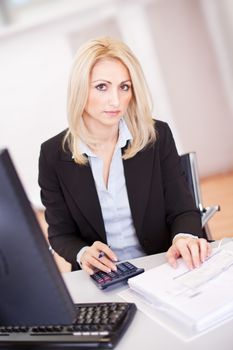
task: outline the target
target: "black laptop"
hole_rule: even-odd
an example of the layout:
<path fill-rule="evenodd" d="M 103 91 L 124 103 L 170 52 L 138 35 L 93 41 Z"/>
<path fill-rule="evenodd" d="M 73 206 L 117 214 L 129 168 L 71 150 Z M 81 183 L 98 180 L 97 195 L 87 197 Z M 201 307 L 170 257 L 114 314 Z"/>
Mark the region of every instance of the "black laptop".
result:
<path fill-rule="evenodd" d="M 5 149 L 0 152 L 0 349 L 74 349 L 113 348 L 120 339 L 132 320 L 137 307 L 132 303 L 125 302 L 74 304 L 51 254 L 46 241 L 12 162 L 9 152 Z"/>

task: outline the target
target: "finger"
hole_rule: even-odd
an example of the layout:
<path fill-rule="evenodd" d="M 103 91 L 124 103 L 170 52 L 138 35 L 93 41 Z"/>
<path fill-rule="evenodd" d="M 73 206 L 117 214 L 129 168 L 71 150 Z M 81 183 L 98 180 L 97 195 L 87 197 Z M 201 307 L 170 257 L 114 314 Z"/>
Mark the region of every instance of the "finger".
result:
<path fill-rule="evenodd" d="M 175 268 L 177 267 L 177 260 L 180 256 L 179 252 L 178 251 L 175 246 L 171 246 L 167 252 L 166 255 L 167 260 L 170 265 Z"/>
<path fill-rule="evenodd" d="M 181 256 L 182 257 L 185 263 L 189 269 L 193 269 L 194 268 L 194 265 L 193 265 L 193 260 L 192 260 L 191 252 L 190 252 L 189 248 L 188 249 L 187 242 L 182 241 L 182 242 L 179 242 L 179 241 L 181 241 L 180 239 L 177 243 L 177 248 L 179 250 Z M 179 246 L 178 246 L 178 242 L 182 244 L 179 244 Z M 187 239 L 185 239 L 186 241 Z"/>
<path fill-rule="evenodd" d="M 191 239 L 187 244 L 188 248 L 189 248 L 194 267 L 199 267 L 202 262 L 200 253 L 200 249 L 199 240 L 195 239 Z"/>
<path fill-rule="evenodd" d="M 98 245 L 96 241 L 94 244 L 86 249 L 81 258 L 81 262 L 86 261 L 84 260 L 88 261 L 90 257 L 95 257 L 93 258 L 99 259 L 102 254 L 104 255 L 103 250 L 102 252 L 99 248 L 98 250 Z"/>
<path fill-rule="evenodd" d="M 210 243 L 208 241 L 207 243 L 207 257 L 209 257 L 211 255 L 212 251 L 212 247 Z"/>
<path fill-rule="evenodd" d="M 109 267 L 105 266 L 99 261 L 98 256 L 99 252 L 92 246 L 86 250 L 81 258 L 82 268 L 85 269 L 86 269 L 87 266 L 87 270 L 91 273 L 95 272 L 96 269 L 100 269 L 100 270 L 108 273 L 112 271 L 111 270 Z"/>
<path fill-rule="evenodd" d="M 97 241 L 92 245 L 96 247 L 94 248 L 97 248 L 99 252 L 102 252 L 113 261 L 118 261 L 118 259 L 114 252 L 111 250 L 109 246 L 99 241 Z"/>
<path fill-rule="evenodd" d="M 167 260 L 170 266 L 173 266 L 171 267 L 176 268 L 177 266 L 177 262 L 175 258 L 173 258 L 175 257 L 171 255 Z"/>
<path fill-rule="evenodd" d="M 90 275 L 94 274 L 94 272 L 95 272 L 93 268 L 90 267 L 87 263 L 83 263 L 82 266 L 82 270 L 84 270 L 86 272 Z"/>
<path fill-rule="evenodd" d="M 111 272 L 111 270 L 108 266 L 104 265 L 101 261 L 91 256 L 88 259 L 88 263 L 93 267 L 98 269 L 107 273 Z"/>
<path fill-rule="evenodd" d="M 98 260 L 103 264 L 110 268 L 112 270 L 116 271 L 116 267 L 113 261 L 107 255 L 103 250 L 100 251 L 95 247 L 91 247 L 89 252 L 91 256 Z M 104 248 L 102 249 L 105 249 L 106 252 L 106 249 Z M 109 250 L 109 247 L 108 248 Z"/>
<path fill-rule="evenodd" d="M 200 257 L 202 262 L 204 262 L 208 256 L 208 252 L 209 248 L 208 250 L 209 243 L 204 239 L 199 239 L 198 242 L 199 240 L 200 253 Z"/>
<path fill-rule="evenodd" d="M 109 259 L 105 256 L 101 256 L 99 259 L 101 262 L 102 263 L 111 269 L 111 270 L 116 271 L 117 269 L 116 265 L 112 262 L 113 261 Z"/>

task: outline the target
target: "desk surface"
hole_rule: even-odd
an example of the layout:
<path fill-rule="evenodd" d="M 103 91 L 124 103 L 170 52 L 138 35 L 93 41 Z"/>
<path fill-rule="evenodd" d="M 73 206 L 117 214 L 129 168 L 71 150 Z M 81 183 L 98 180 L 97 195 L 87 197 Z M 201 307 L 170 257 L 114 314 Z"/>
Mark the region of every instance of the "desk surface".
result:
<path fill-rule="evenodd" d="M 217 350 L 221 349 L 226 350 L 233 350 L 233 320 L 230 321 L 209 332 L 198 337 L 190 341 L 184 341 L 158 323 L 152 320 L 139 310 L 138 310 L 133 321 L 123 337 L 116 347 L 116 350 L 126 350 L 130 349 L 139 350 L 145 349 L 150 350 L 154 349 L 159 350 L 169 349 L 176 350 L 202 350 L 206 349 Z M 98 290 L 87 274 L 82 271 L 78 271 L 74 272 L 70 272 L 63 275 L 66 284 L 75 303 L 88 302 L 93 302 L 122 301 L 122 298 L 117 294 L 125 290 L 129 287 L 126 285 L 111 287 L 111 289 L 102 291 Z M 158 254 L 131 260 L 139 267 L 143 267 L 147 270 L 151 268 L 159 265 L 166 261 L 164 254 Z"/>

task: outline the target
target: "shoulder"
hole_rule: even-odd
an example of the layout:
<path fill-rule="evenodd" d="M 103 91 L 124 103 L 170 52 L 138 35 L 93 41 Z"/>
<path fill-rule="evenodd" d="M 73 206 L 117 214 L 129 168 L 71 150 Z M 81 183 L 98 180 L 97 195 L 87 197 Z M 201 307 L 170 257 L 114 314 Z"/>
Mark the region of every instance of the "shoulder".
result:
<path fill-rule="evenodd" d="M 64 130 L 58 134 L 45 141 L 41 144 L 41 153 L 42 151 L 45 155 L 46 153 L 46 158 L 50 158 L 55 159 L 60 158 L 60 156 L 64 153 L 63 146 L 63 141 L 67 131 L 67 130 L 68 129 Z"/>
<path fill-rule="evenodd" d="M 147 148 L 147 150 L 151 150 L 153 151 L 155 155 L 159 155 L 159 158 L 163 160 L 163 159 L 167 159 L 168 155 L 173 155 L 177 154 L 176 144 L 175 143 L 172 132 L 169 126 L 166 122 L 156 119 L 154 125 L 155 129 L 156 137 L 155 141 L 152 147 Z"/>
<path fill-rule="evenodd" d="M 58 134 L 50 138 L 42 143 L 41 147 L 44 148 L 50 148 L 52 147 L 61 145 L 65 136 L 67 130 L 68 129 L 64 130 Z"/>
<path fill-rule="evenodd" d="M 160 120 L 156 120 L 155 123 L 156 138 L 155 145 L 154 149 L 159 153 L 160 157 L 161 160 L 165 160 L 170 158 L 176 158 L 178 154 L 174 138 L 171 130 L 169 126 L 166 122 Z"/>
<path fill-rule="evenodd" d="M 156 119 L 155 122 L 155 129 L 157 134 L 162 135 L 167 134 L 165 133 L 170 132 L 170 128 L 167 122 L 160 120 Z"/>
<path fill-rule="evenodd" d="M 173 141 L 173 137 L 172 132 L 169 126 L 166 122 L 159 120 L 156 119 L 155 122 L 156 141 L 156 144 L 161 144 Z"/>

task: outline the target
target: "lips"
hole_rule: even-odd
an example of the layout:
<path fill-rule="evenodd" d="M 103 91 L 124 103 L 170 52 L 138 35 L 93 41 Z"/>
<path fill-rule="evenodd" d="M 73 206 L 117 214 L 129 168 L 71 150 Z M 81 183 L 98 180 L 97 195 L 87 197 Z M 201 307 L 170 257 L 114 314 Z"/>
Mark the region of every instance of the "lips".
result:
<path fill-rule="evenodd" d="M 110 116 L 115 116 L 119 114 L 120 112 L 120 110 L 115 110 L 117 111 L 104 111 L 104 113 Z"/>

